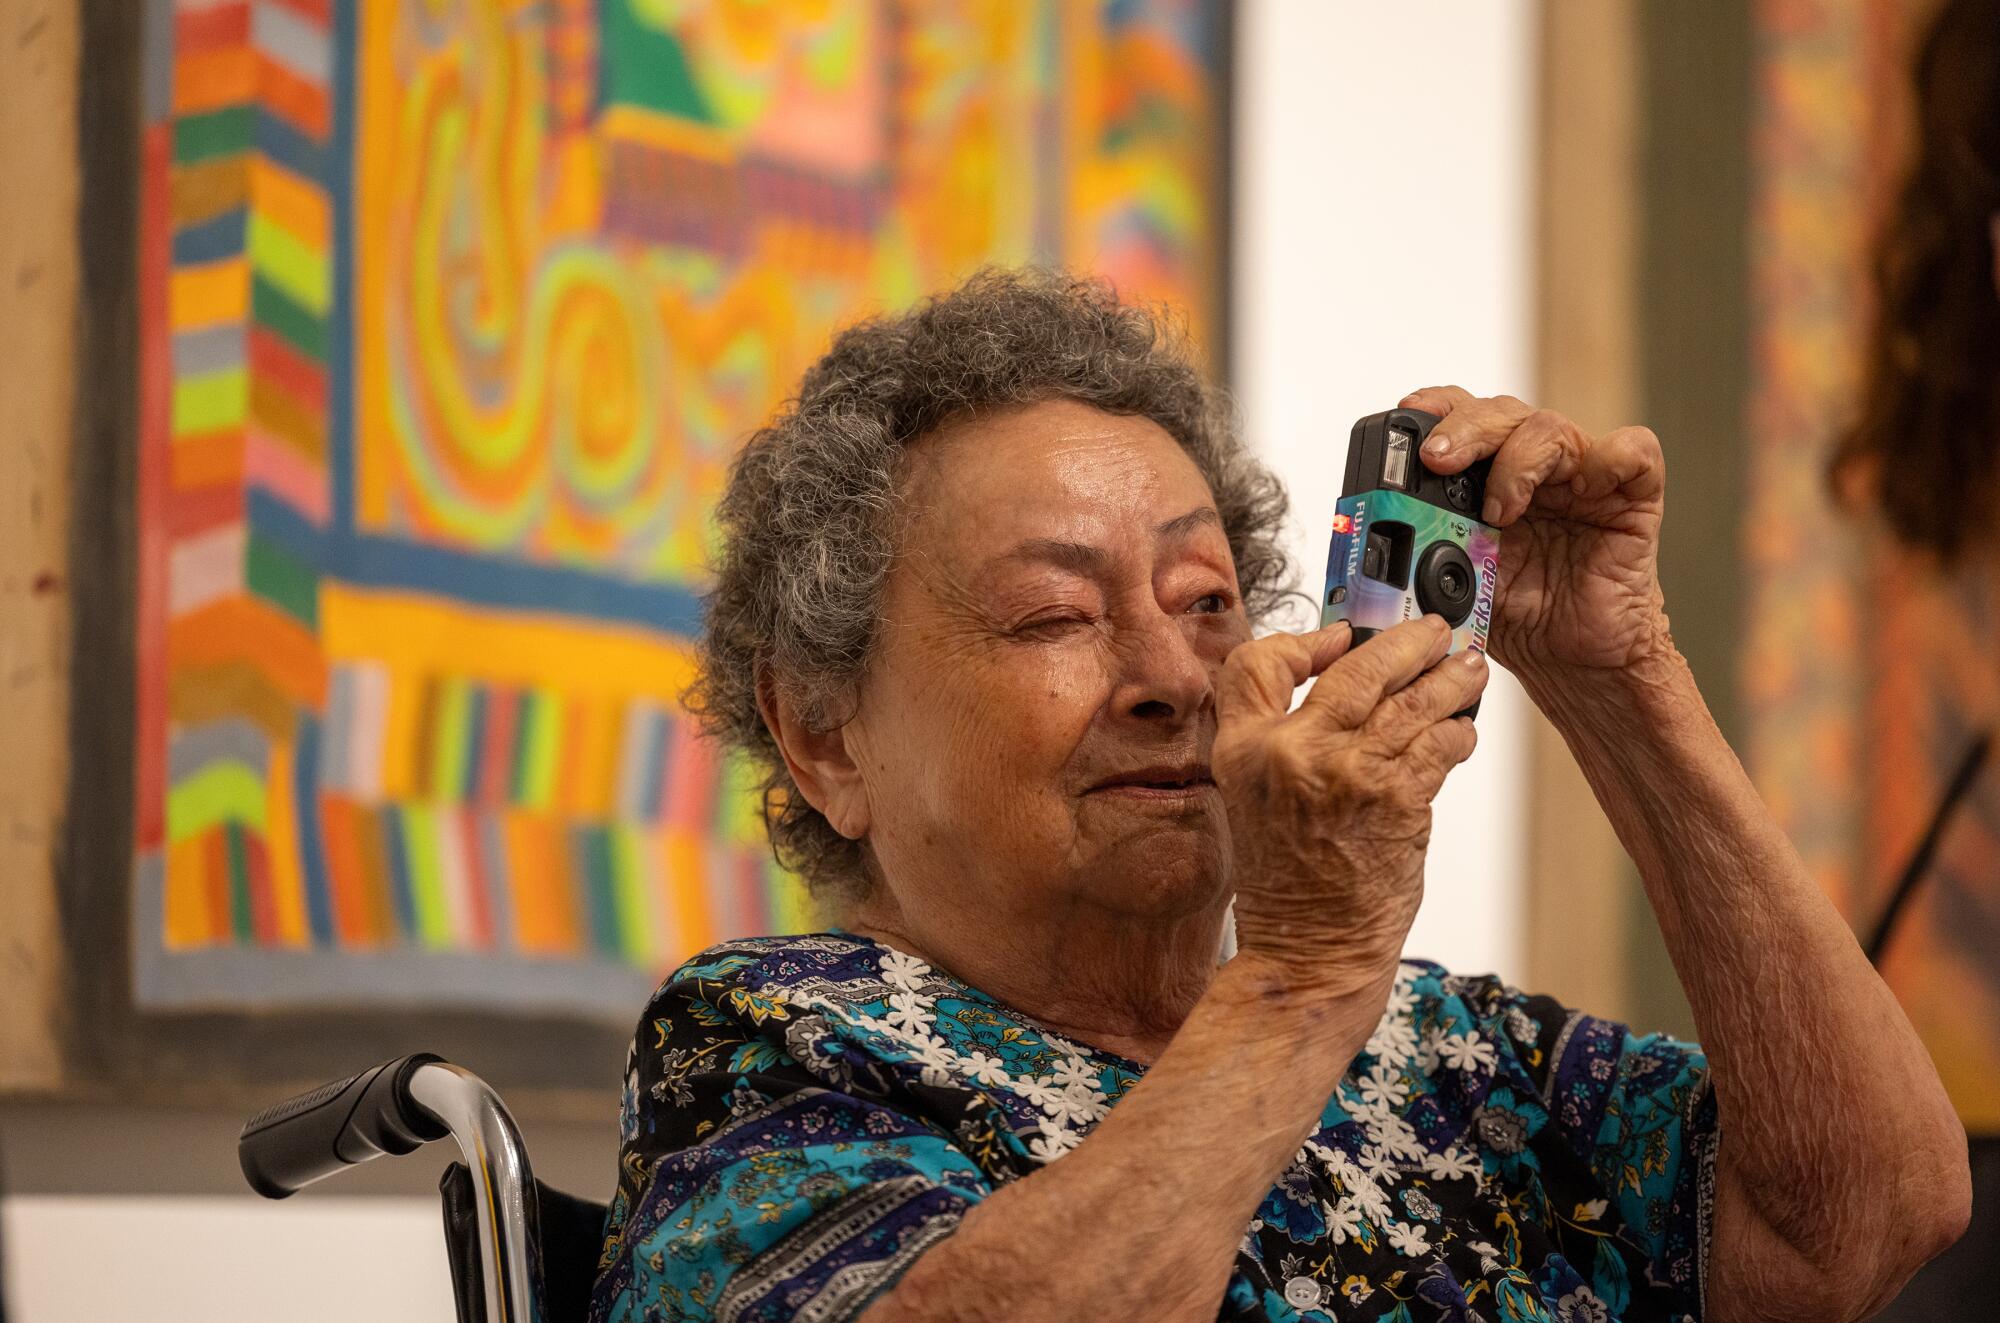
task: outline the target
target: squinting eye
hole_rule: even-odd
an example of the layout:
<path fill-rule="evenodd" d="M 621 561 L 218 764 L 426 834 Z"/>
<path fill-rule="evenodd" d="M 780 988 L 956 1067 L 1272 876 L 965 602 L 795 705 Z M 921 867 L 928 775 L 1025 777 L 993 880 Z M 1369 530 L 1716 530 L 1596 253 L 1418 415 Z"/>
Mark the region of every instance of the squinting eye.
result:
<path fill-rule="evenodd" d="M 1213 601 L 1217 604 L 1213 610 L 1199 613 L 1206 614 L 1217 614 L 1227 612 L 1230 605 L 1230 600 L 1227 594 L 1222 592 L 1216 592 L 1197 599 L 1196 606 L 1203 602 Z"/>
<path fill-rule="evenodd" d="M 1075 625 L 1087 625 L 1091 623 L 1088 618 L 1072 615 L 1047 617 L 1026 623 L 1018 627 L 1017 632 L 1052 632 Z"/>

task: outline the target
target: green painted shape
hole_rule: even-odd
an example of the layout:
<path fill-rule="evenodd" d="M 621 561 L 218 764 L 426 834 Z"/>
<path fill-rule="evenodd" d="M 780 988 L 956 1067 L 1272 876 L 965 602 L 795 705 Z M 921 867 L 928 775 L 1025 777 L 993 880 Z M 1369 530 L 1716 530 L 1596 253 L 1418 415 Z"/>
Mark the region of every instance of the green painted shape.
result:
<path fill-rule="evenodd" d="M 598 44 L 602 59 L 602 85 L 607 103 L 639 106 L 679 118 L 710 125 L 717 122 L 696 84 L 684 50 L 672 34 L 641 20 L 634 10 L 634 0 L 601 0 L 601 34 Z"/>
<path fill-rule="evenodd" d="M 527 763 L 534 710 L 537 705 L 537 695 L 531 690 L 521 690 L 518 696 L 508 758 L 507 802 L 518 807 L 527 803 Z"/>
<path fill-rule="evenodd" d="M 256 272 L 252 280 L 252 315 L 255 322 L 274 331 L 300 352 L 315 361 L 325 363 L 327 356 L 327 329 L 324 319 L 303 306 L 261 272 Z"/>
<path fill-rule="evenodd" d="M 265 828 L 266 786 L 261 770 L 236 761 L 220 761 L 210 764 L 170 788 L 167 801 L 167 839 L 176 843 L 226 823 L 238 822 L 262 832 Z"/>
<path fill-rule="evenodd" d="M 203 113 L 179 117 L 174 121 L 173 140 L 173 160 L 176 165 L 190 165 L 220 157 L 247 153 L 253 146 L 256 107 L 249 105 L 238 105 Z"/>
<path fill-rule="evenodd" d="M 224 831 L 231 901 L 231 913 L 234 936 L 239 944 L 250 945 L 256 941 L 247 865 L 247 854 L 243 829 L 240 823 L 232 821 L 225 824 Z"/>
<path fill-rule="evenodd" d="M 622 825 L 613 827 L 610 831 L 612 890 L 620 955 L 634 965 L 643 965 L 651 954 L 651 923 L 645 892 L 646 873 L 643 858 L 645 830 Z"/>
<path fill-rule="evenodd" d="M 253 533 L 247 541 L 245 578 L 248 589 L 297 619 L 309 630 L 317 629 L 319 575 L 314 568 L 285 549 Z"/>
<path fill-rule="evenodd" d="M 538 692 L 529 695 L 532 701 L 522 723 L 527 735 L 522 763 L 522 803 L 527 807 L 545 809 L 552 805 L 560 729 L 560 706 L 546 695 Z"/>
<path fill-rule="evenodd" d="M 749 843 L 761 839 L 765 830 L 762 818 L 762 802 L 754 767 L 742 751 L 731 748 L 724 753 L 720 764 L 715 806 L 716 811 L 712 827 L 717 841 Z"/>
<path fill-rule="evenodd" d="M 455 945 L 440 858 L 439 828 L 434 810 L 419 804 L 405 804 L 402 809 L 406 872 L 410 880 L 418 937 L 425 947 L 439 950 L 448 949 Z"/>
<path fill-rule="evenodd" d="M 241 426 L 247 414 L 249 377 L 246 368 L 238 366 L 185 379 L 174 384 L 171 406 L 171 431 L 174 436 L 193 435 Z"/>
<path fill-rule="evenodd" d="M 299 307 L 322 319 L 329 312 L 331 301 L 331 278 L 327 255 L 312 248 L 283 227 L 266 217 L 252 214 L 247 229 L 247 248 L 254 272 L 267 279 Z"/>
<path fill-rule="evenodd" d="M 470 689 L 464 680 L 443 680 L 432 733 L 431 785 L 427 788 L 431 797 L 438 802 L 454 802 L 462 796 L 468 755 L 467 747 L 470 721 Z"/>
<path fill-rule="evenodd" d="M 579 856 L 594 947 L 599 953 L 616 956 L 620 949 L 616 908 L 612 878 L 613 868 L 609 830 L 601 825 L 590 825 L 577 828 L 571 843 Z"/>
<path fill-rule="evenodd" d="M 781 867 L 773 860 L 766 858 L 761 861 L 763 883 L 773 917 L 776 932 L 791 933 L 812 931 L 822 926 L 810 895 L 801 879 Z"/>

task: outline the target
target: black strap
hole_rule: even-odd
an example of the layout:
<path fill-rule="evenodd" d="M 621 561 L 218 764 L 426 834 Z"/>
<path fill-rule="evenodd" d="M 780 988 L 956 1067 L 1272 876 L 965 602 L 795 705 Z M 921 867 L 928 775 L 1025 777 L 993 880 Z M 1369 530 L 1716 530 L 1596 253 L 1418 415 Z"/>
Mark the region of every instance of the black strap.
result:
<path fill-rule="evenodd" d="M 1901 874 L 1864 948 L 1870 963 L 1877 965 L 1914 889 L 1928 869 L 1952 814 L 1975 782 L 1988 756 L 1993 732 L 1983 731 L 1978 734 L 1957 767 L 1924 834 Z"/>

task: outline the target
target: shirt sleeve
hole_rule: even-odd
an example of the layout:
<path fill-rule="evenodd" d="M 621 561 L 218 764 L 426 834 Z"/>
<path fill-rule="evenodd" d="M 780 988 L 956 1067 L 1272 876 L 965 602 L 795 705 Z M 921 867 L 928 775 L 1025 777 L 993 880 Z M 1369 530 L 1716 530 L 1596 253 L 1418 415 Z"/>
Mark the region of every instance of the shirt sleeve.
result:
<path fill-rule="evenodd" d="M 783 1005 L 748 1006 L 741 990 L 724 990 L 716 1005 L 700 989 L 669 986 L 651 1007 L 634 1044 L 622 1113 L 621 1179 L 611 1209 L 590 1318 L 605 1323 L 655 1319 L 744 1323 L 837 1322 L 855 1317 L 929 1247 L 954 1231 L 964 1213 L 992 1187 L 975 1164 L 940 1129 L 856 1091 L 830 1088 L 786 1054 Z"/>
<path fill-rule="evenodd" d="M 1577 1161 L 1552 1165 L 1549 1174 L 1576 1173 L 1548 1191 L 1558 1216 L 1580 1225 L 1616 1226 L 1618 1239 L 1638 1252 L 1646 1285 L 1673 1287 L 1699 1298 L 1712 1212 L 1717 1113 L 1705 1055 L 1697 1044 L 1661 1034 L 1634 1035 L 1626 1026 L 1564 1007 L 1550 998 L 1515 995 L 1507 1009 L 1517 1049 L 1523 1051 L 1549 1111 L 1553 1141 Z"/>

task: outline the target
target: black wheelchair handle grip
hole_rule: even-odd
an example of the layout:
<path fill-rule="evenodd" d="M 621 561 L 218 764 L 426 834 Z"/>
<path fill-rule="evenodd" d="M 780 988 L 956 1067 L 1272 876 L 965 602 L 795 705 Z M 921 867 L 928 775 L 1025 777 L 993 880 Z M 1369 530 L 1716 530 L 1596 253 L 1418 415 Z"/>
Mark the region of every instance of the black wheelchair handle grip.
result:
<path fill-rule="evenodd" d="M 239 1138 L 239 1162 L 252 1189 L 268 1198 L 284 1198 L 318 1179 L 378 1156 L 405 1154 L 448 1133 L 447 1128 L 409 1096 L 408 1081 L 419 1067 L 443 1060 L 431 1053 L 416 1053 L 377 1065 L 345 1080 L 329 1083 L 270 1107 L 247 1121 Z"/>

